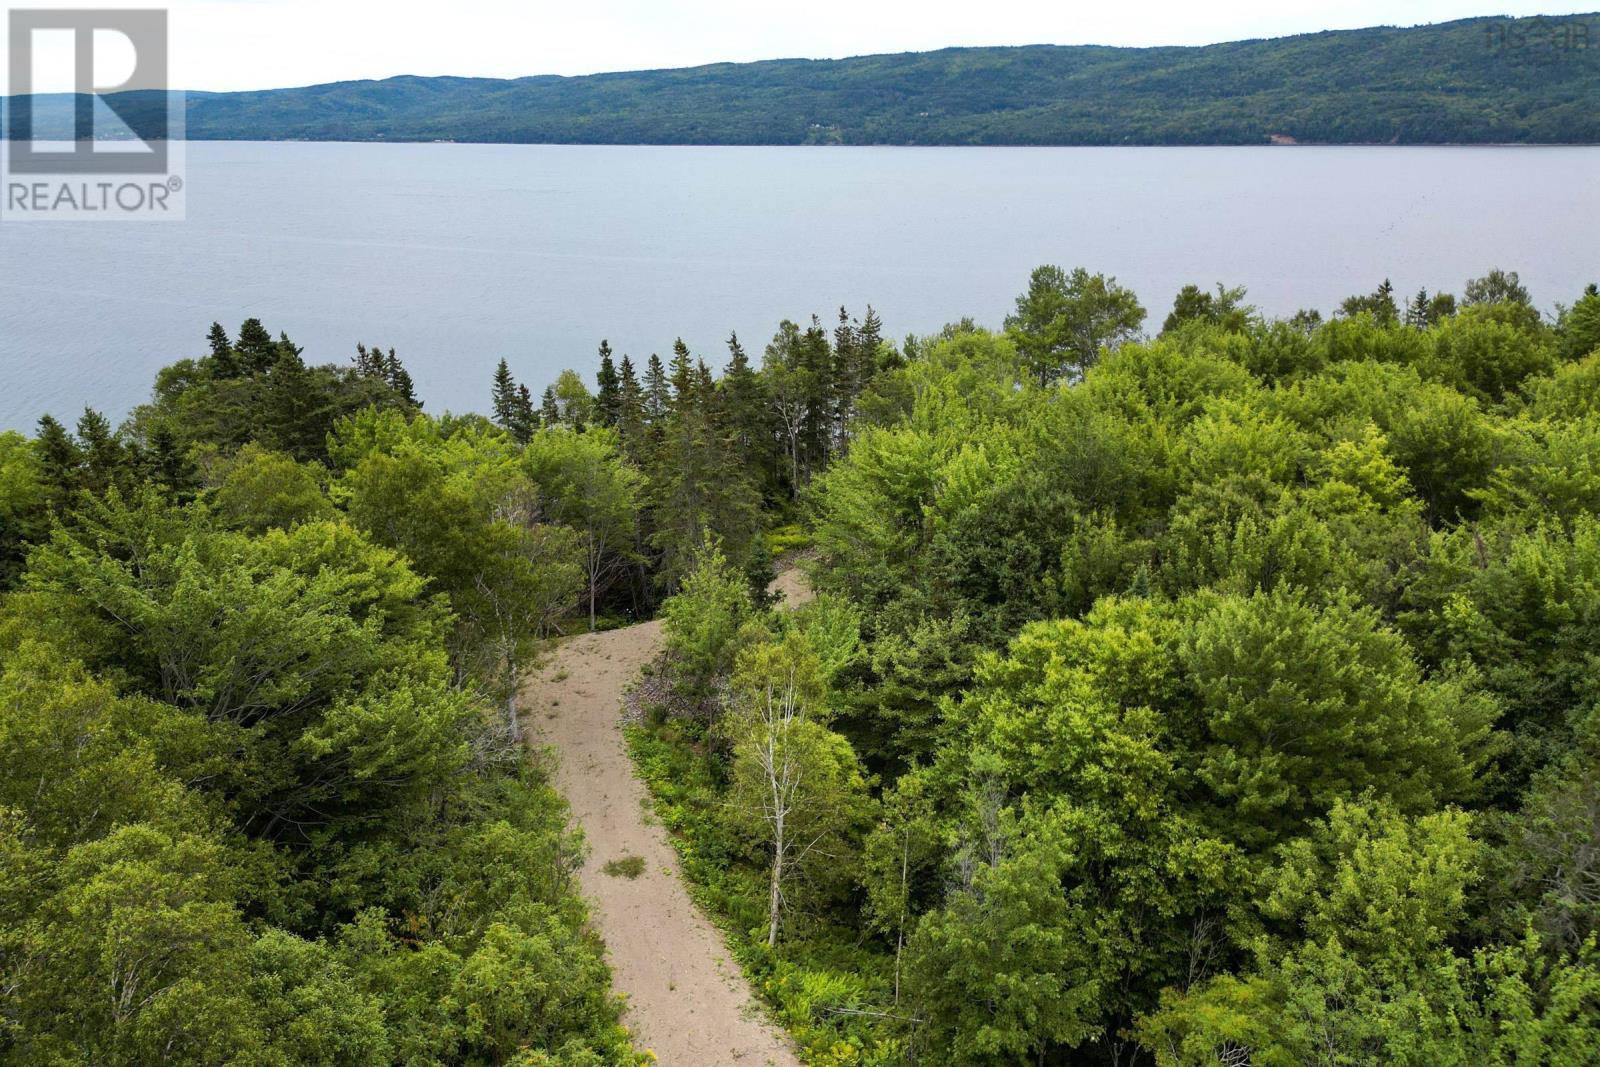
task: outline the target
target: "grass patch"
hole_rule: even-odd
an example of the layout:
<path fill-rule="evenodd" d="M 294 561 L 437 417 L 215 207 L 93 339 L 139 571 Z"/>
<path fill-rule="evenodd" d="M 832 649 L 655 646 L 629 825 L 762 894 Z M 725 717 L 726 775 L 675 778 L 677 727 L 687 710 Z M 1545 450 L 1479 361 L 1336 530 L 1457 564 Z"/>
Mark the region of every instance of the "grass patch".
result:
<path fill-rule="evenodd" d="M 811 537 L 800 523 L 794 523 L 772 528 L 765 532 L 766 545 L 771 556 L 776 559 L 790 553 L 808 548 L 811 543 Z"/>
<path fill-rule="evenodd" d="M 618 859 L 612 860 L 603 865 L 602 872 L 608 876 L 625 878 L 629 880 L 634 880 L 641 876 L 644 872 L 646 865 L 644 858 L 636 855 L 630 855 Z"/>

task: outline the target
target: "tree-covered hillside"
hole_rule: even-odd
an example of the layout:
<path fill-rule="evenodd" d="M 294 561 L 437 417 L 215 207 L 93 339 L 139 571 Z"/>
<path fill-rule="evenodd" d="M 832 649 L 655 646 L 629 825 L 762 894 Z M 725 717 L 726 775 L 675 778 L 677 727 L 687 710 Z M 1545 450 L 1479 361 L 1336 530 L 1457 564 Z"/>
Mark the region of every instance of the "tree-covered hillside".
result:
<path fill-rule="evenodd" d="M 188 135 L 195 139 L 440 140 L 522 143 L 662 144 L 1121 145 L 1266 144 L 1274 135 L 1314 143 L 1600 143 L 1600 14 L 1516 19 L 1477 19 L 1409 28 L 1385 27 L 1194 47 L 1145 48 L 1071 47 L 962 48 L 825 61 L 787 60 L 571 77 L 532 77 L 514 80 L 406 77 L 268 91 L 188 96 Z"/>

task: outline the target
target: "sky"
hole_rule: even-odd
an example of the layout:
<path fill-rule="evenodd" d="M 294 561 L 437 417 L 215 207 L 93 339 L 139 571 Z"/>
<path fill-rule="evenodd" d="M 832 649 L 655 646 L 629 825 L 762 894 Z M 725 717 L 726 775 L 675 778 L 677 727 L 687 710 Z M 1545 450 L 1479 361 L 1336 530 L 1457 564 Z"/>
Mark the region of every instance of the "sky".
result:
<path fill-rule="evenodd" d="M 514 77 L 536 74 L 575 74 L 789 57 L 828 58 L 953 46 L 1037 44 L 1189 45 L 1383 24 L 1413 25 L 1481 15 L 1563 14 L 1596 9 L 1596 0 L 1573 4 L 1511 0 L 1240 0 L 1202 4 L 1189 0 L 1127 0 L 1089 5 L 1062 0 L 984 0 L 979 4 L 913 0 L 596 0 L 453 0 L 438 4 L 406 0 L 170 0 L 171 84 L 178 88 L 216 91 L 282 87 L 403 74 Z M 97 50 L 98 85 L 115 85 L 132 61 L 114 44 Z M 160 0 L 18 0 L 17 7 L 155 7 Z M 34 91 L 60 91 L 47 75 Z"/>

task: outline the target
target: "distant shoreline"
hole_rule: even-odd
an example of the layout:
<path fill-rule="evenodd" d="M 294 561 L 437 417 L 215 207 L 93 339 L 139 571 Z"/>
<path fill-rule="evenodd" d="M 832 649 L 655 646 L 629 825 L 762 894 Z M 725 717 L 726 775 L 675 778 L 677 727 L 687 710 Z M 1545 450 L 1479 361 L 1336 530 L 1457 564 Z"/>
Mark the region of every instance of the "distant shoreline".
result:
<path fill-rule="evenodd" d="M 1192 47 L 1130 48 L 1052 45 L 956 48 L 827 60 L 774 60 L 577 76 L 510 79 L 406 76 L 234 93 L 127 92 L 101 98 L 126 131 L 183 131 L 190 140 L 758 147 L 1247 147 L 1279 141 L 1284 146 L 1600 146 L 1600 29 L 1561 36 L 1551 28 L 1594 24 L 1599 15 L 1479 18 L 1406 28 L 1377 27 Z M 71 93 L 32 97 L 33 129 L 42 138 L 73 135 L 77 100 Z M 1495 45 L 1512 41 L 1547 41 L 1545 47 Z M 167 123 L 175 108 L 182 108 L 184 126 Z"/>

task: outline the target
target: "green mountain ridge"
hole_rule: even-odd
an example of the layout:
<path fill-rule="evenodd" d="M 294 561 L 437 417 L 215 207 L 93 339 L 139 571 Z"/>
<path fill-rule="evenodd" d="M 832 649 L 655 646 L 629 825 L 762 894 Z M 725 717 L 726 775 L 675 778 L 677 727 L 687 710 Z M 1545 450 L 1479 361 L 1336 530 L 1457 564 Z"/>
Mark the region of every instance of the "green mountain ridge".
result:
<path fill-rule="evenodd" d="M 1600 13 L 1557 17 L 1479 18 L 1409 28 L 1381 27 L 1191 47 L 1030 46 L 966 48 L 824 60 L 789 59 L 566 77 L 545 75 L 510 80 L 410 76 L 251 92 L 190 94 L 187 103 L 188 138 L 527 143 L 757 145 L 1247 145 L 1289 139 L 1303 143 L 1383 144 L 1600 143 Z"/>

